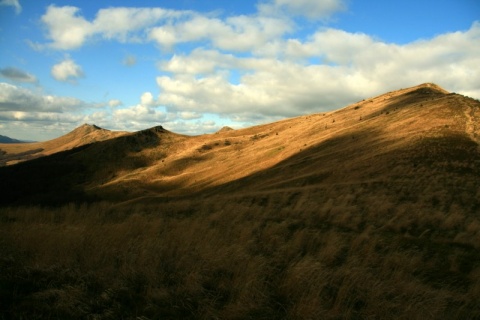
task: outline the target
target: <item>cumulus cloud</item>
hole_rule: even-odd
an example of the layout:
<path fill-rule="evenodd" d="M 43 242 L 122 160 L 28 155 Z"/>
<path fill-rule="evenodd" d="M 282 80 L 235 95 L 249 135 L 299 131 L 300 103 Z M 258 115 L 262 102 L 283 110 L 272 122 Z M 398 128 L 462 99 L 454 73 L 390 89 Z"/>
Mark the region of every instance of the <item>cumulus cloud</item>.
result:
<path fill-rule="evenodd" d="M 104 38 L 109 39 L 116 39 L 122 42 L 133 39 L 130 38 L 135 31 L 141 30 L 148 26 L 152 25 L 161 20 L 177 17 L 183 14 L 181 11 L 168 10 L 160 8 L 109 8 L 99 10 L 92 24 L 95 33 L 101 33 Z"/>
<path fill-rule="evenodd" d="M 161 70 L 173 72 L 171 76 L 156 77 L 160 91 L 159 102 L 170 110 L 220 113 L 235 119 L 245 119 L 245 115 L 259 113 L 265 117 L 281 116 L 285 117 L 299 114 L 331 110 L 376 94 L 424 82 L 436 82 L 450 90 L 458 92 L 466 90 L 474 96 L 480 97 L 480 74 L 470 71 L 480 64 L 480 30 L 480 23 L 474 23 L 468 31 L 450 33 L 404 45 L 389 44 L 360 33 L 351 33 L 336 29 L 320 29 L 307 40 L 285 39 L 272 57 L 238 57 L 216 51 L 196 50 L 189 55 L 175 55 L 169 60 L 158 63 Z M 232 83 L 228 76 L 228 70 L 244 70 L 238 84 Z M 311 58 L 319 59 L 318 63 L 304 63 Z M 285 57 L 281 61 L 276 56 Z"/>
<path fill-rule="evenodd" d="M 121 101 L 117 99 L 111 99 L 110 101 L 109 99 L 108 105 L 113 108 L 120 106 L 123 104 L 122 101 Z"/>
<path fill-rule="evenodd" d="M 137 129 L 139 130 L 158 125 L 167 120 L 169 114 L 156 109 L 158 103 L 150 92 L 146 92 L 141 95 L 139 104 L 125 108 L 115 110 L 112 115 L 115 126 L 125 126 L 131 129 Z"/>
<path fill-rule="evenodd" d="M 219 75 L 210 75 L 202 78 L 186 77 L 175 78 L 164 76 L 156 78 L 161 92 L 159 102 L 170 110 L 181 111 L 193 110 L 197 112 L 222 114 L 234 118 L 240 116 L 241 119 L 245 119 L 247 114 L 260 114 L 264 117 L 287 116 L 292 116 L 308 112 L 317 112 L 340 105 L 352 98 L 346 93 L 355 84 L 356 80 L 364 80 L 352 75 L 348 88 L 340 86 L 331 79 L 337 77 L 340 70 L 324 66 L 313 66 L 306 68 L 300 65 L 288 64 L 278 64 L 276 69 L 265 71 L 259 71 L 242 77 L 241 84 L 232 84 L 225 78 Z M 343 95 L 342 99 L 337 98 Z"/>
<path fill-rule="evenodd" d="M 153 107 L 158 105 L 158 103 L 154 98 L 151 92 L 146 92 L 142 94 L 141 99 L 141 105 L 147 107 Z"/>
<path fill-rule="evenodd" d="M 192 19 L 180 22 L 174 25 L 166 25 L 153 28 L 150 32 L 149 38 L 165 48 L 170 48 L 176 44 L 185 42 L 210 41 L 213 46 L 223 50 L 228 50 L 242 52 L 251 50 L 283 35 L 287 32 L 292 30 L 292 26 L 287 20 L 272 17 L 252 16 L 235 16 L 222 20 L 199 15 L 195 15 Z"/>
<path fill-rule="evenodd" d="M 206 50 L 202 48 L 196 48 L 189 55 L 181 54 L 174 54 L 170 60 L 158 62 L 159 69 L 172 73 L 179 74 L 189 74 L 193 75 L 198 74 L 207 74 L 212 73 L 219 69 L 230 69 L 236 66 L 239 60 L 234 55 L 221 53 L 215 50 Z"/>
<path fill-rule="evenodd" d="M 41 112 L 58 113 L 75 112 L 90 107 L 90 105 L 76 98 L 65 97 L 61 97 L 50 95 L 41 95 L 30 90 L 6 83 L 0 83 L 0 111 L 17 112 Z"/>
<path fill-rule="evenodd" d="M 172 131 L 177 132 L 184 134 L 191 135 L 196 135 L 204 133 L 210 133 L 218 131 L 220 127 L 215 121 L 209 120 L 199 120 L 194 122 L 190 121 L 177 121 L 169 122 L 165 123 L 165 127 Z"/>
<path fill-rule="evenodd" d="M 11 6 L 15 8 L 15 12 L 16 14 L 20 14 L 22 10 L 22 6 L 20 5 L 19 0 L 1 0 L 0 2 L 0 6 Z"/>
<path fill-rule="evenodd" d="M 55 49 L 66 50 L 76 49 L 82 46 L 89 39 L 96 36 L 109 40 L 114 40 L 122 42 L 139 42 L 143 40 L 144 29 L 160 21 L 165 21 L 179 18 L 192 14 L 187 11 L 182 11 L 168 10 L 160 8 L 109 8 L 100 10 L 93 21 L 89 21 L 82 16 L 79 7 L 67 6 L 59 7 L 51 4 L 41 19 L 48 32 L 47 36 L 51 41 L 48 46 Z"/>
<path fill-rule="evenodd" d="M 258 15 L 252 16 L 234 16 L 223 19 L 212 17 L 189 11 L 175 10 L 170 10 L 159 8 L 109 8 L 100 10 L 92 21 L 89 21 L 82 16 L 79 8 L 71 6 L 58 7 L 51 4 L 41 19 L 48 32 L 47 37 L 52 41 L 48 45 L 53 49 L 67 50 L 79 48 L 89 39 L 95 36 L 108 40 L 115 40 L 121 42 L 138 42 L 153 41 L 165 48 L 170 48 L 176 44 L 180 43 L 200 41 L 209 41 L 215 46 L 224 50 L 245 51 L 251 50 L 263 43 L 279 37 L 292 30 L 293 26 L 288 19 Z"/>
<path fill-rule="evenodd" d="M 72 60 L 72 59 L 68 58 L 63 61 L 53 66 L 51 70 L 51 73 L 54 78 L 59 81 L 66 82 L 70 81 L 71 82 L 75 82 L 79 78 L 84 76 L 82 68 L 78 65 Z"/>
<path fill-rule="evenodd" d="M 6 68 L 0 69 L 0 75 L 12 81 L 16 82 L 33 83 L 37 83 L 38 81 L 36 77 L 22 70 L 12 67 L 8 67 Z"/>
<path fill-rule="evenodd" d="M 99 107 L 100 103 L 88 103 L 77 98 L 48 95 L 9 84 L 0 82 L 0 124 L 6 131 L 14 133 L 11 135 L 17 138 L 41 140 L 51 139 L 66 133 L 82 123 L 94 123 L 108 128 L 112 128 L 111 115 L 105 104 L 103 109 Z"/>
<path fill-rule="evenodd" d="M 75 98 L 47 95 L 6 83 L 0 83 L 0 127 L 7 132 L 12 132 L 14 137 L 24 139 L 47 140 L 63 135 L 83 123 L 93 123 L 102 127 L 115 130 L 140 130 L 158 125 L 162 125 L 173 131 L 186 134 L 194 134 L 200 132 L 212 132 L 219 129 L 215 122 L 202 120 L 202 114 L 193 112 L 168 112 L 158 107 L 158 102 L 150 92 L 146 92 L 140 96 L 139 103 L 132 106 L 120 109 L 110 109 L 121 105 L 121 101 L 113 99 L 105 103 L 89 103 Z"/>
<path fill-rule="evenodd" d="M 186 111 L 182 112 L 179 112 L 178 115 L 180 119 L 187 120 L 199 119 L 203 117 L 203 116 L 201 113 Z"/>
<path fill-rule="evenodd" d="M 48 32 L 48 36 L 53 42 L 50 44 L 52 48 L 59 49 L 74 49 L 82 46 L 87 37 L 91 35 L 94 31 L 92 24 L 82 17 L 78 15 L 80 11 L 79 8 L 71 6 L 58 7 L 54 5 L 50 5 L 47 9 L 47 12 L 42 16 L 41 20 L 47 28 Z"/>

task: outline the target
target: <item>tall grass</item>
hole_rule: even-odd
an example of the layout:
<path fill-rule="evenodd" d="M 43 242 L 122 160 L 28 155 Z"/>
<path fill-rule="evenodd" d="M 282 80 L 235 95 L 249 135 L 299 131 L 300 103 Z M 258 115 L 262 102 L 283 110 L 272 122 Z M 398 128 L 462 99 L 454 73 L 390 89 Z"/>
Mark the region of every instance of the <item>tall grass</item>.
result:
<path fill-rule="evenodd" d="M 416 202 L 397 202 L 382 189 L 362 195 L 362 186 L 357 186 L 340 193 L 337 186 L 323 192 L 321 196 L 307 193 L 301 196 L 276 195 L 230 199 L 208 199 L 170 202 L 153 206 L 143 205 L 121 206 L 104 203 L 85 205 L 69 205 L 58 208 L 26 207 L 0 209 L 0 283 L 1 319 L 8 319 L 190 319 L 383 319 L 387 318 L 412 319 L 469 319 L 480 318 L 478 300 L 480 296 L 480 217 L 469 214 L 464 205 L 454 202 L 445 208 L 441 198 L 438 209 L 430 210 L 422 203 L 430 201 L 430 196 L 419 196 Z"/>

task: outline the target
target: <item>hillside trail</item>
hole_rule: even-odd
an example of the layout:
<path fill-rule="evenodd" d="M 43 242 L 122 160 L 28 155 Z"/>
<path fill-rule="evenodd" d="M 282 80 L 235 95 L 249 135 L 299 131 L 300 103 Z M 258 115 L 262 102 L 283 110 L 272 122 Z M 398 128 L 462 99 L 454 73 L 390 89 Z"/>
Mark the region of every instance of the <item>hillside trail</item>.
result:
<path fill-rule="evenodd" d="M 480 125 L 479 120 L 476 114 L 476 106 L 471 106 L 473 105 L 469 102 L 468 101 L 465 105 L 464 113 L 466 117 L 466 132 L 470 137 L 473 141 L 477 143 L 477 151 L 480 152 L 480 137 L 477 133 L 479 130 Z"/>

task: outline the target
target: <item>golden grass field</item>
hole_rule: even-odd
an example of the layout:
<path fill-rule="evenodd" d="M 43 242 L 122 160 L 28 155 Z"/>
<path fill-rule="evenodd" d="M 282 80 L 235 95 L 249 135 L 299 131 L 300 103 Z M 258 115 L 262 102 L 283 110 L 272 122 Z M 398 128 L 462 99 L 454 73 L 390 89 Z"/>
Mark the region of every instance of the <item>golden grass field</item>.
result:
<path fill-rule="evenodd" d="M 425 84 L 363 100 L 336 111 L 309 115 L 239 130 L 222 130 L 218 133 L 191 137 L 179 135 L 157 127 L 133 133 L 113 132 L 86 124 L 61 138 L 36 144 L 0 145 L 4 157 L 39 148 L 53 151 L 35 159 L 18 159 L 0 168 L 0 319 L 421 319 L 480 319 L 480 101 L 446 91 L 433 84 Z"/>

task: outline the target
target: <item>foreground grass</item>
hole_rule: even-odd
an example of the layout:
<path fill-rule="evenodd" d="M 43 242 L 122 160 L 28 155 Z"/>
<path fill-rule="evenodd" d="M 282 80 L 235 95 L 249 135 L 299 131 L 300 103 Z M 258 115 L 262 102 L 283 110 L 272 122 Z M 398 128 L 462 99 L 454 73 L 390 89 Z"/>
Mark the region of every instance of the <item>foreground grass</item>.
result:
<path fill-rule="evenodd" d="M 421 210 L 408 204 L 393 207 L 390 203 L 380 202 L 368 212 L 361 208 L 360 200 L 348 195 L 316 206 L 307 206 L 307 198 L 295 200 L 296 206 L 285 207 L 274 198 L 237 201 L 178 201 L 155 206 L 137 205 L 129 207 L 119 207 L 105 203 L 78 206 L 72 205 L 56 208 L 27 207 L 0 209 L 0 283 L 1 319 L 194 319 L 383 319 L 387 318 L 412 319 L 480 319 L 479 299 L 480 295 L 480 217 L 469 217 L 452 205 L 448 212 Z"/>

